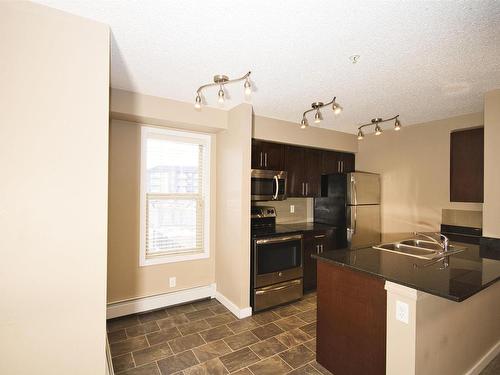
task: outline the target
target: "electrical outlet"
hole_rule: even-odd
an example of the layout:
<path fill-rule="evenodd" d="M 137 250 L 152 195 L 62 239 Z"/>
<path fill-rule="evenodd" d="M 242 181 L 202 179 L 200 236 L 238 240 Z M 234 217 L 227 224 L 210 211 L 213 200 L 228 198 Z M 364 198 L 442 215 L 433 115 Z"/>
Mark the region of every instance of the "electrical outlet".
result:
<path fill-rule="evenodd" d="M 290 205 L 290 213 L 294 213 L 295 212 L 295 208 L 294 205 Z"/>
<path fill-rule="evenodd" d="M 176 286 L 176 277 L 170 277 L 169 280 L 169 285 L 171 288 Z"/>
<path fill-rule="evenodd" d="M 406 324 L 410 323 L 409 322 L 409 306 L 408 304 L 398 300 L 396 302 L 396 319 Z"/>

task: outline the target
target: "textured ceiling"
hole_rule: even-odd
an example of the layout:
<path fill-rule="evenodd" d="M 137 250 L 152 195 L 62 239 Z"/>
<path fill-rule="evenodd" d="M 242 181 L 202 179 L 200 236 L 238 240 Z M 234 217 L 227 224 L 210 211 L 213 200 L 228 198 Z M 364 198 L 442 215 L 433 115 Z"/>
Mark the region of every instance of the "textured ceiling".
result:
<path fill-rule="evenodd" d="M 300 121 L 302 112 L 315 100 L 329 101 L 335 94 L 344 109 L 343 114 L 335 119 L 331 110 L 325 111 L 322 127 L 354 133 L 357 124 L 364 123 L 373 117 L 400 114 L 403 126 L 482 110 L 484 92 L 500 87 L 500 1 L 419 1 L 407 2 L 385 1 L 250 1 L 233 0 L 216 1 L 98 1 L 40 0 L 44 4 L 109 24 L 112 32 L 112 87 L 185 101 L 193 101 L 198 86 L 211 80 L 213 75 L 223 73 L 235 78 L 251 69 L 255 89 L 252 98 L 255 114 L 296 122 Z M 228 86 L 227 91 L 231 98 L 224 107 L 229 108 L 244 100 L 242 83 Z M 209 105 L 217 106 L 215 89 L 205 94 Z M 348 57 L 355 54 L 362 56 L 357 64 L 352 64 Z"/>

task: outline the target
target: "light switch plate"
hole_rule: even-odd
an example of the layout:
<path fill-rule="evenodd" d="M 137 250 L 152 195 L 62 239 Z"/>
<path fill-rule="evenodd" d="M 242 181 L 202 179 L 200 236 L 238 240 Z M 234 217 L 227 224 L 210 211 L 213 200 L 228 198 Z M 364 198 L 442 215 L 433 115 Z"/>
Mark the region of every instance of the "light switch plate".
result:
<path fill-rule="evenodd" d="M 290 213 L 294 213 L 295 209 L 294 205 L 290 205 Z"/>
<path fill-rule="evenodd" d="M 407 303 L 397 300 L 396 303 L 396 319 L 406 324 L 409 324 L 409 306 Z"/>

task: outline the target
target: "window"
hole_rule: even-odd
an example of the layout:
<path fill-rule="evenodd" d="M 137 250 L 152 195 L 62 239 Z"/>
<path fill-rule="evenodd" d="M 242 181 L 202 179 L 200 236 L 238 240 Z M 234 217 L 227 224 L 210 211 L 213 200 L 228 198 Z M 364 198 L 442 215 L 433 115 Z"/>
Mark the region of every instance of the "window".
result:
<path fill-rule="evenodd" d="M 208 135 L 149 127 L 142 127 L 141 132 L 141 241 L 140 266 L 204 258 L 209 257 L 210 174 L 210 136 Z"/>

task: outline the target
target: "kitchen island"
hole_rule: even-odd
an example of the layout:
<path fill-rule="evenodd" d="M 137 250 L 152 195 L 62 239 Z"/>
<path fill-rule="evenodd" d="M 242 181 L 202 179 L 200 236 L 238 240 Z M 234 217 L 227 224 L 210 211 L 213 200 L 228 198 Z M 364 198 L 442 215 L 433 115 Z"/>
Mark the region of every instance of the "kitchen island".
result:
<path fill-rule="evenodd" d="M 349 374 L 452 374 L 475 373 L 500 351 L 500 283 L 496 283 L 500 278 L 500 256 L 495 252 L 484 253 L 478 245 L 451 243 L 456 246 L 465 248 L 463 252 L 450 256 L 447 267 L 443 261 L 435 263 L 404 255 L 369 248 L 323 252 L 314 256 L 318 261 L 318 284 L 317 361 L 336 375 Z"/>

